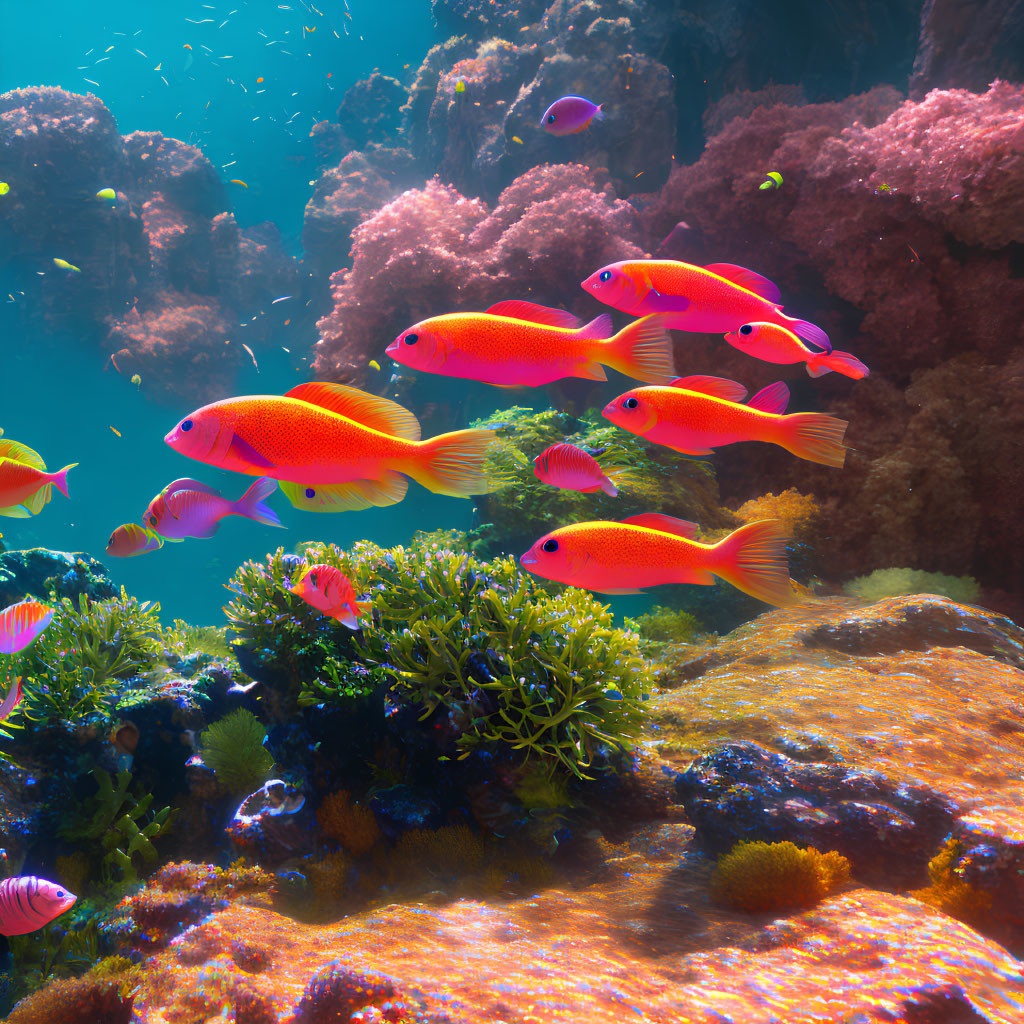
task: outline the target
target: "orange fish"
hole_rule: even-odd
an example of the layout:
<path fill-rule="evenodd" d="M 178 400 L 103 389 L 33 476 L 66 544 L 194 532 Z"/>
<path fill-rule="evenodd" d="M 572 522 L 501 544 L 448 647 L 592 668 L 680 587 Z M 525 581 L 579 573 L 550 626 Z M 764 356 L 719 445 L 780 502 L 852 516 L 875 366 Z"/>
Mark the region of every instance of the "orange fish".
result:
<path fill-rule="evenodd" d="M 40 636 L 50 624 L 54 616 L 54 610 L 48 606 L 32 600 L 26 600 L 10 606 L 0 612 L 0 654 L 15 654 L 26 648 Z"/>
<path fill-rule="evenodd" d="M 834 350 L 828 353 L 808 348 L 798 336 L 788 329 L 772 323 L 756 322 L 742 325 L 736 331 L 725 333 L 725 340 L 735 348 L 763 361 L 779 364 L 805 363 L 808 375 L 818 377 L 833 371 L 855 379 L 862 379 L 870 373 L 868 367 L 851 354 Z"/>
<path fill-rule="evenodd" d="M 316 382 L 297 385 L 284 396 L 247 396 L 212 403 L 190 414 L 165 436 L 165 441 L 179 452 L 198 461 L 232 471 L 277 479 L 290 502 L 299 509 L 321 512 L 338 512 L 393 504 L 405 497 L 409 476 L 435 493 L 463 497 L 495 489 L 484 473 L 484 458 L 495 437 L 493 431 L 478 429 L 455 431 L 420 441 L 420 426 L 414 415 L 394 402 L 342 385 Z"/>
<path fill-rule="evenodd" d="M 683 331 L 721 333 L 731 331 L 748 322 L 770 322 L 784 326 L 827 352 L 832 349 L 828 336 L 820 327 L 782 314 L 779 289 L 772 282 L 750 270 L 732 264 L 720 263 L 701 267 L 673 260 L 626 260 L 606 266 L 582 282 L 582 287 L 604 303 L 636 316 L 662 314 L 667 317 L 666 326 Z"/>
<path fill-rule="evenodd" d="M 297 578 L 297 582 L 289 590 L 325 615 L 336 619 L 351 629 L 359 629 L 358 616 L 365 611 L 365 606 L 357 601 L 354 587 L 350 579 L 337 568 L 323 563 L 307 566 Z"/>
<path fill-rule="evenodd" d="M 540 481 L 554 487 L 588 493 L 602 491 L 614 497 L 618 494 L 618 487 L 603 471 L 593 456 L 582 449 L 567 443 L 557 443 L 546 448 L 534 461 L 534 474 Z"/>
<path fill-rule="evenodd" d="M 787 536 L 781 521 L 765 520 L 747 524 L 715 544 L 702 544 L 695 539 L 698 527 L 693 523 L 658 513 L 646 513 L 617 522 L 594 521 L 559 528 L 539 539 L 520 559 L 526 570 L 547 579 L 607 594 L 641 593 L 644 587 L 682 583 L 710 585 L 716 576 L 759 600 L 779 607 L 793 602 L 794 596 L 789 577 L 786 550 Z"/>
<path fill-rule="evenodd" d="M 0 439 L 0 515 L 16 518 L 25 518 L 39 513 L 51 497 L 52 485 L 57 487 L 67 498 L 67 473 L 78 464 L 71 464 L 54 473 L 48 472 L 42 458 L 29 447 L 14 441 Z"/>
<path fill-rule="evenodd" d="M 606 381 L 605 365 L 628 376 L 651 383 L 663 383 L 673 376 L 671 340 L 661 318 L 650 317 L 635 321 L 613 336 L 610 316 L 603 314 L 582 328 L 573 314 L 523 301 L 511 300 L 496 304 L 483 313 L 455 313 L 422 320 L 398 336 L 385 352 L 395 361 L 415 369 L 507 387 L 542 385 L 567 377 Z"/>
<path fill-rule="evenodd" d="M 602 414 L 620 428 L 688 455 L 710 455 L 713 448 L 742 441 L 756 440 L 780 445 L 801 459 L 841 468 L 846 454 L 843 438 L 848 422 L 822 413 L 799 413 L 784 415 L 790 392 L 784 384 L 777 383 L 764 388 L 746 405 L 740 404 L 747 391 L 741 384 L 715 377 L 697 376 L 677 379 L 668 386 L 637 388 L 620 396 L 606 406 Z"/>

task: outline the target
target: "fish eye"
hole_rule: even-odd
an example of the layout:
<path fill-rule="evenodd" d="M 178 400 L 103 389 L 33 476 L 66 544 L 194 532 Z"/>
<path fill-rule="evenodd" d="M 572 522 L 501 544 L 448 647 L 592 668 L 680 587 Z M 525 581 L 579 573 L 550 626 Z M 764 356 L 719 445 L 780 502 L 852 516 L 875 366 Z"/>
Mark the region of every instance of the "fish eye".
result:
<path fill-rule="evenodd" d="M 304 493 L 307 499 L 311 499 L 315 497 L 316 493 L 315 488 L 306 488 Z"/>
<path fill-rule="evenodd" d="M 542 550 L 549 553 L 552 553 L 558 550 L 559 545 L 557 540 L 550 538 L 542 546 Z"/>
<path fill-rule="evenodd" d="M 638 399 L 634 397 L 629 397 L 624 400 L 622 404 L 623 408 L 632 410 L 637 408 L 639 404 Z"/>
<path fill-rule="evenodd" d="M 62 890 L 58 889 L 56 895 L 57 899 L 62 899 L 66 897 L 67 893 Z"/>
<path fill-rule="evenodd" d="M 599 276 L 599 280 L 602 282 L 606 282 L 611 279 L 612 273 L 610 270 L 604 270 Z"/>
<path fill-rule="evenodd" d="M 154 513 L 150 518 L 150 522 L 152 526 L 156 527 L 158 524 L 158 518 Z"/>
<path fill-rule="evenodd" d="M 748 336 L 753 333 L 753 326 L 750 324 L 746 324 L 739 327 L 739 332 L 741 335 Z"/>
<path fill-rule="evenodd" d="M 184 433 L 190 431 L 193 427 L 193 421 L 190 419 L 185 419 L 181 424 L 181 429 Z"/>
<path fill-rule="evenodd" d="M 415 345 L 418 340 L 418 335 L 414 334 L 409 334 L 405 336 L 404 340 L 407 345 Z"/>
<path fill-rule="evenodd" d="M 556 114 L 549 114 L 546 120 L 547 123 L 550 124 L 555 123 L 556 119 Z"/>

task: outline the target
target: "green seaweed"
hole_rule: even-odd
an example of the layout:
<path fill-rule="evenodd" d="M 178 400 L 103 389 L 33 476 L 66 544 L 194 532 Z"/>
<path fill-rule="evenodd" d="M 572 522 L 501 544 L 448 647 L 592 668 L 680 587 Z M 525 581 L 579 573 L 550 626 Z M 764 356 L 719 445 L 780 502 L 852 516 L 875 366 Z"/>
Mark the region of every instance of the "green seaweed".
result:
<path fill-rule="evenodd" d="M 97 767 L 91 771 L 97 782 L 98 788 L 92 799 L 93 810 L 90 816 L 65 827 L 59 834 L 66 839 L 93 844 L 98 842 L 104 853 L 101 861 L 105 881 L 137 881 L 140 864 L 155 862 L 158 853 L 152 841 L 168 832 L 173 823 L 173 813 L 170 806 L 149 814 L 153 796 L 132 791 L 133 775 L 127 771 L 119 772 L 115 781 L 103 768 Z"/>
<path fill-rule="evenodd" d="M 120 597 L 98 601 L 83 595 L 76 601 L 63 597 L 51 625 L 28 650 L 15 660 L 14 672 L 24 677 L 24 700 L 4 726 L 11 729 L 27 723 L 78 722 L 100 717 L 110 717 L 129 679 L 152 671 L 162 652 L 159 607 L 130 597 L 122 588 Z"/>
<path fill-rule="evenodd" d="M 478 421 L 472 425 L 492 427 L 503 443 L 490 452 L 487 472 L 513 485 L 496 493 L 476 498 L 481 524 L 471 534 L 471 548 L 480 557 L 522 552 L 539 537 L 560 526 L 588 520 L 618 520 L 641 512 L 657 511 L 697 522 L 706 529 L 723 528 L 739 524 L 734 515 L 720 505 L 716 479 L 711 464 L 675 452 L 663 446 L 650 444 L 609 424 L 593 409 L 580 419 L 559 411 L 537 411 L 515 406 Z M 606 449 L 596 457 L 604 472 L 616 482 L 620 491 L 616 498 L 599 491 L 585 494 L 544 485 L 534 474 L 533 459 L 549 446 L 562 441 L 594 450 Z"/>
<path fill-rule="evenodd" d="M 624 618 L 625 627 L 638 633 L 645 642 L 645 649 L 652 654 L 659 653 L 667 644 L 683 644 L 692 643 L 705 631 L 697 617 L 687 611 L 656 605 L 650 611 L 635 618 Z"/>
<path fill-rule="evenodd" d="M 198 653 L 204 654 L 213 658 L 226 659 L 232 656 L 226 629 L 211 626 L 195 627 L 180 619 L 175 619 L 172 625 L 163 629 L 162 636 L 165 651 L 170 654 L 182 657 Z"/>
<path fill-rule="evenodd" d="M 200 736 L 200 749 L 204 763 L 213 770 L 219 783 L 231 794 L 248 794 L 256 790 L 266 781 L 274 764 L 273 757 L 264 745 L 267 730 L 247 709 L 236 709 L 207 728 Z"/>
<path fill-rule="evenodd" d="M 870 603 L 890 597 L 912 594 L 929 593 L 947 597 L 957 602 L 972 603 L 977 601 L 980 591 L 977 581 L 969 576 L 960 577 L 905 568 L 878 569 L 867 575 L 856 578 L 845 585 L 845 591 Z"/>

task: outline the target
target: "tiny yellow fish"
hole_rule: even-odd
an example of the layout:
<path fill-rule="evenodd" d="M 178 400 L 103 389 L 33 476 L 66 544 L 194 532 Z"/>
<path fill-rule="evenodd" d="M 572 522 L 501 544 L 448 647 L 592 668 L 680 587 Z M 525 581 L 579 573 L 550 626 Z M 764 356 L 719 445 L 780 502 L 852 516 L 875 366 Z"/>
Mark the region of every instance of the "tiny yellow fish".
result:
<path fill-rule="evenodd" d="M 512 136 L 512 141 L 518 144 L 523 145 L 524 145 L 524 143 L 522 139 L 517 136 Z"/>
<path fill-rule="evenodd" d="M 142 376 L 136 373 L 131 378 L 131 382 L 137 386 L 137 390 L 141 390 Z"/>
<path fill-rule="evenodd" d="M 110 187 L 99 190 L 96 194 L 96 197 L 103 200 L 113 201 L 116 200 L 116 191 Z"/>
<path fill-rule="evenodd" d="M 248 185 L 244 180 L 238 179 L 231 179 L 229 183 L 239 185 L 244 188 L 248 189 Z"/>
<path fill-rule="evenodd" d="M 775 171 L 767 172 L 767 180 L 759 186 L 759 190 L 766 190 L 777 189 L 781 187 L 783 183 L 783 177 L 779 172 Z"/>
<path fill-rule="evenodd" d="M 111 425 L 110 424 L 110 429 L 118 438 L 122 437 L 121 433 L 118 429 Z"/>
<path fill-rule="evenodd" d="M 466 83 L 464 79 L 461 78 L 456 81 L 455 86 L 455 93 L 464 93 L 466 90 Z"/>
<path fill-rule="evenodd" d="M 892 186 L 888 184 L 883 182 L 878 187 L 875 191 L 875 195 L 881 192 L 891 194 L 894 190 Z"/>
<path fill-rule="evenodd" d="M 60 258 L 53 258 L 54 265 L 61 269 L 70 271 L 76 273 L 81 273 L 80 268 L 79 268 Z"/>
<path fill-rule="evenodd" d="M 10 191 L 10 185 L 6 182 L 0 182 L 0 196 L 8 194 Z"/>
<path fill-rule="evenodd" d="M 379 363 L 375 360 L 369 360 L 368 366 L 380 372 L 381 368 Z"/>

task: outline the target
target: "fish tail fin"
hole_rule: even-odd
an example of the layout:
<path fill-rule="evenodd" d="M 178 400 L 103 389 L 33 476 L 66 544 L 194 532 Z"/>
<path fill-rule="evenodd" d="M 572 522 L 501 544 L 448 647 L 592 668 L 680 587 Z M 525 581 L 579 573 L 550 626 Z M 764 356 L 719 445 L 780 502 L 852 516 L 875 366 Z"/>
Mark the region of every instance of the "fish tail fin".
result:
<path fill-rule="evenodd" d="M 65 497 L 69 497 L 67 481 L 67 475 L 70 470 L 80 465 L 76 463 L 67 465 L 57 472 L 52 475 L 52 483 Z"/>
<path fill-rule="evenodd" d="M 496 488 L 497 482 L 491 479 L 485 471 L 486 456 L 496 437 L 493 431 L 481 429 L 467 429 L 446 433 L 416 444 L 417 452 L 403 467 L 397 467 L 432 492 L 445 495 L 461 497 L 490 492 Z"/>
<path fill-rule="evenodd" d="M 250 486 L 236 504 L 236 514 L 249 518 L 266 525 L 281 527 L 283 526 L 276 512 L 263 502 L 268 497 L 277 490 L 278 485 L 277 481 L 266 477 L 261 477 Z"/>
<path fill-rule="evenodd" d="M 849 353 L 833 350 L 832 352 L 823 354 L 810 359 L 807 364 L 808 372 L 813 378 L 828 372 L 834 371 L 854 379 L 861 379 L 869 375 L 869 368 L 861 361 Z"/>
<path fill-rule="evenodd" d="M 786 549 L 788 538 L 784 525 L 778 520 L 763 520 L 743 525 L 714 546 L 714 564 L 710 569 L 718 576 L 736 588 L 759 600 L 780 607 L 795 603 L 796 597 L 789 575 L 788 560 Z"/>
<path fill-rule="evenodd" d="M 607 117 L 603 109 L 605 103 L 597 104 L 597 109 L 594 116 L 594 120 L 598 121 L 602 121 Z"/>
<path fill-rule="evenodd" d="M 838 468 L 843 466 L 847 450 L 842 441 L 849 422 L 823 413 L 796 413 L 780 417 L 774 435 L 764 439 L 774 441 L 795 455 L 806 460 Z"/>
<path fill-rule="evenodd" d="M 602 344 L 594 359 L 632 378 L 653 384 L 663 384 L 676 377 L 673 361 L 672 339 L 666 328 L 666 318 L 661 315 L 650 315 L 634 321 Z"/>
<path fill-rule="evenodd" d="M 785 323 L 781 324 L 790 330 L 803 340 L 812 344 L 826 353 L 832 352 L 832 347 L 829 337 L 823 329 L 805 320 L 792 318 L 780 312 L 779 316 Z"/>
<path fill-rule="evenodd" d="M 338 616 L 338 620 L 344 625 L 352 630 L 357 630 L 360 628 L 359 621 L 359 617 L 367 613 L 372 606 L 370 602 L 361 602 L 353 600 L 346 604 L 343 614 Z"/>
<path fill-rule="evenodd" d="M 615 497 L 618 495 L 618 487 L 608 476 L 604 476 L 601 482 L 600 489 L 610 496 Z"/>

